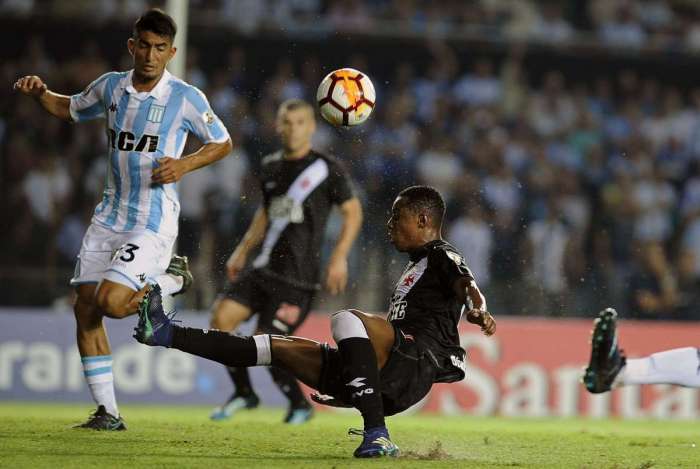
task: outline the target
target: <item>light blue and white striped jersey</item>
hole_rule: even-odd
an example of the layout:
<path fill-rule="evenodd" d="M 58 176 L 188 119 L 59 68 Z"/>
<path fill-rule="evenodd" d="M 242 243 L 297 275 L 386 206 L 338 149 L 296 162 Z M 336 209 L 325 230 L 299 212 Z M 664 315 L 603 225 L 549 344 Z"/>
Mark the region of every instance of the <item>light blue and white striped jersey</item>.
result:
<path fill-rule="evenodd" d="M 177 236 L 179 205 L 175 184 L 152 184 L 151 173 L 158 166 L 157 160 L 163 157 L 181 158 L 188 131 L 192 132 L 204 143 L 223 143 L 230 138 L 224 125 L 213 112 L 204 94 L 195 87 L 173 76 L 166 70 L 157 85 L 150 92 L 138 92 L 132 85 L 132 71 L 107 73 L 93 82 L 81 93 L 70 98 L 70 115 L 75 122 L 105 117 L 109 151 L 109 162 L 103 197 L 94 212 L 92 222 L 118 232 L 148 230 L 170 236 Z"/>

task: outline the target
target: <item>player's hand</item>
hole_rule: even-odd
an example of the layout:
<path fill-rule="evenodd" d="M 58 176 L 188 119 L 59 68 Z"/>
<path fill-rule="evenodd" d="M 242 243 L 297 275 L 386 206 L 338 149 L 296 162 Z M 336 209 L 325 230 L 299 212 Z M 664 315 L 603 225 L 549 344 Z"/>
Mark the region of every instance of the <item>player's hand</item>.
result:
<path fill-rule="evenodd" d="M 226 270 L 229 281 L 233 282 L 240 273 L 244 268 L 246 263 L 246 255 L 238 253 L 234 251 L 234 252 L 229 258 L 226 263 Z"/>
<path fill-rule="evenodd" d="M 326 282 L 326 288 L 332 295 L 336 295 L 345 291 L 346 285 L 347 285 L 348 271 L 347 259 L 344 257 L 332 257 L 328 265 L 328 268 Z"/>
<path fill-rule="evenodd" d="M 47 90 L 47 85 L 42 81 L 40 77 L 33 75 L 29 76 L 25 76 L 19 79 L 14 83 L 13 88 L 15 90 L 17 90 L 26 95 L 35 97 L 39 97 L 44 94 Z"/>
<path fill-rule="evenodd" d="M 468 322 L 481 326 L 481 330 L 486 336 L 490 336 L 494 334 L 496 330 L 496 322 L 489 312 L 481 310 L 475 309 L 471 309 L 467 314 L 466 318 Z"/>
<path fill-rule="evenodd" d="M 152 182 L 158 184 L 164 184 L 173 183 L 179 181 L 186 172 L 183 161 L 168 157 L 163 157 L 157 161 L 159 166 L 152 171 Z"/>

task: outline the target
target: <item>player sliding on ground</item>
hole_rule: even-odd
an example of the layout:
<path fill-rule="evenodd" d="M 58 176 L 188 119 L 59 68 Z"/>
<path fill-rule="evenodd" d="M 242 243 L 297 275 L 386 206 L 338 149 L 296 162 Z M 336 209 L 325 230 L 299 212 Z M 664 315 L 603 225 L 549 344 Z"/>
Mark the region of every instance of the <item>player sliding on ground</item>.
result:
<path fill-rule="evenodd" d="M 125 425 L 119 414 L 114 393 L 111 351 L 101 317 L 122 318 L 135 312 L 149 284 L 157 284 L 164 295 L 182 293 L 192 281 L 185 257 L 171 256 L 178 229 L 179 204 L 175 184 L 184 174 L 219 160 L 231 152 L 231 142 L 227 130 L 211 110 L 205 97 L 198 89 L 170 75 L 164 68 L 177 51 L 173 45 L 176 28 L 174 21 L 160 10 L 150 10 L 137 20 L 127 46 L 135 67 L 129 72 L 110 72 L 97 79 L 81 93 L 71 96 L 56 94 L 37 76 L 24 76 L 13 85 L 15 89 L 34 98 L 51 114 L 65 121 L 78 122 L 100 118 L 105 119 L 109 151 L 108 169 L 103 198 L 96 208 L 89 227 L 83 239 L 71 284 L 76 288 L 77 296 L 74 308 L 77 325 L 77 342 L 90 392 L 97 405 L 97 411 L 81 427 L 99 430 L 125 430 Z M 188 132 L 194 133 L 204 145 L 192 154 L 181 157 Z"/>
<path fill-rule="evenodd" d="M 313 399 L 327 405 L 358 408 L 364 420 L 363 442 L 354 452 L 355 457 L 396 456 L 400 450 L 391 442 L 384 417 L 401 412 L 421 400 L 436 382 L 452 382 L 464 379 L 466 352 L 461 348 L 457 326 L 467 304 L 467 321 L 480 326 L 486 335 L 493 335 L 497 325 L 486 309 L 486 302 L 462 256 L 440 236 L 445 207 L 442 197 L 435 189 L 425 186 L 414 186 L 402 191 L 395 200 L 388 224 L 390 240 L 398 251 L 408 253 L 410 260 L 394 289 L 387 319 L 354 310 L 343 310 L 332 314 L 331 327 L 337 349 L 305 338 L 264 334 L 247 337 L 232 336 L 225 332 L 179 327 L 163 312 L 159 287 L 155 286 L 146 295 L 139 308 L 139 320 L 134 338 L 143 343 L 174 348 L 230 366 L 276 366 L 286 369 L 307 385 L 319 391 Z"/>
<path fill-rule="evenodd" d="M 700 349 L 693 347 L 687 347 L 658 352 L 646 357 L 636 358 L 627 358 L 619 347 L 616 329 L 617 312 L 613 309 L 607 308 L 601 312 L 595 321 L 592 336 L 592 347 L 590 361 L 583 378 L 587 390 L 592 393 L 601 393 L 606 392 L 617 386 L 647 384 L 672 384 L 690 387 L 700 387 Z"/>

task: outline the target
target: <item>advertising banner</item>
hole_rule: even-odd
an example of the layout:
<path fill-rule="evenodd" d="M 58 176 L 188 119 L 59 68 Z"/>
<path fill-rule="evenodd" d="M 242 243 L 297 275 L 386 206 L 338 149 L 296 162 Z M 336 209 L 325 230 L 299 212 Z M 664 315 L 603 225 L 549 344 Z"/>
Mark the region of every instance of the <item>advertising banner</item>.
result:
<path fill-rule="evenodd" d="M 465 323 L 460 328 L 462 346 L 468 351 L 467 378 L 459 383 L 435 385 L 429 395 L 411 410 L 455 414 L 522 416 L 532 417 L 571 416 L 642 418 L 696 418 L 699 412 L 698 390 L 664 385 L 620 388 L 613 392 L 595 396 L 588 394 L 579 380 L 590 353 L 589 343 L 592 320 L 580 320 L 500 317 L 495 337 L 485 338 L 477 328 Z M 90 401 L 75 343 L 75 325 L 72 315 L 35 310 L 0 309 L 0 400 Z M 117 398 L 121 402 L 220 404 L 231 393 L 232 387 L 225 370 L 221 365 L 174 350 L 145 347 L 130 337 L 136 321 L 134 317 L 121 320 L 105 320 L 112 347 Z M 700 324 L 687 323 L 619 321 L 620 342 L 629 358 L 677 347 L 700 346 Z M 265 369 L 253 368 L 250 376 L 265 405 L 287 405 L 284 397 L 277 391 Z M 312 314 L 296 335 L 331 342 L 329 315 Z M 179 314 L 185 325 L 207 328 L 207 314 Z M 247 323 L 242 332 L 250 332 L 255 325 Z"/>

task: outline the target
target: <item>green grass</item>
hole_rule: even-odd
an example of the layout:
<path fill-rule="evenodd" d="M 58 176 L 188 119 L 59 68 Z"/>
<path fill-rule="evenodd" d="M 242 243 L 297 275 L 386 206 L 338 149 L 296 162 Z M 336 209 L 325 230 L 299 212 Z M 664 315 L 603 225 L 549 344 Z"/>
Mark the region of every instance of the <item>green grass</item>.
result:
<path fill-rule="evenodd" d="M 265 409 L 245 412 L 224 423 L 208 422 L 209 407 L 123 406 L 122 411 L 130 428 L 127 432 L 105 433 L 72 429 L 71 426 L 87 416 L 87 406 L 0 402 L 0 467 L 80 467 L 168 467 L 242 468 L 247 467 L 341 468 L 352 467 L 487 467 L 640 468 L 700 467 L 700 425 L 695 422 L 479 418 L 467 417 L 401 416 L 388 419 L 392 436 L 403 452 L 398 460 L 355 460 L 350 456 L 360 440 L 346 435 L 348 427 L 360 425 L 359 416 L 318 413 L 315 419 L 306 425 L 294 427 L 282 425 L 283 409 Z"/>

